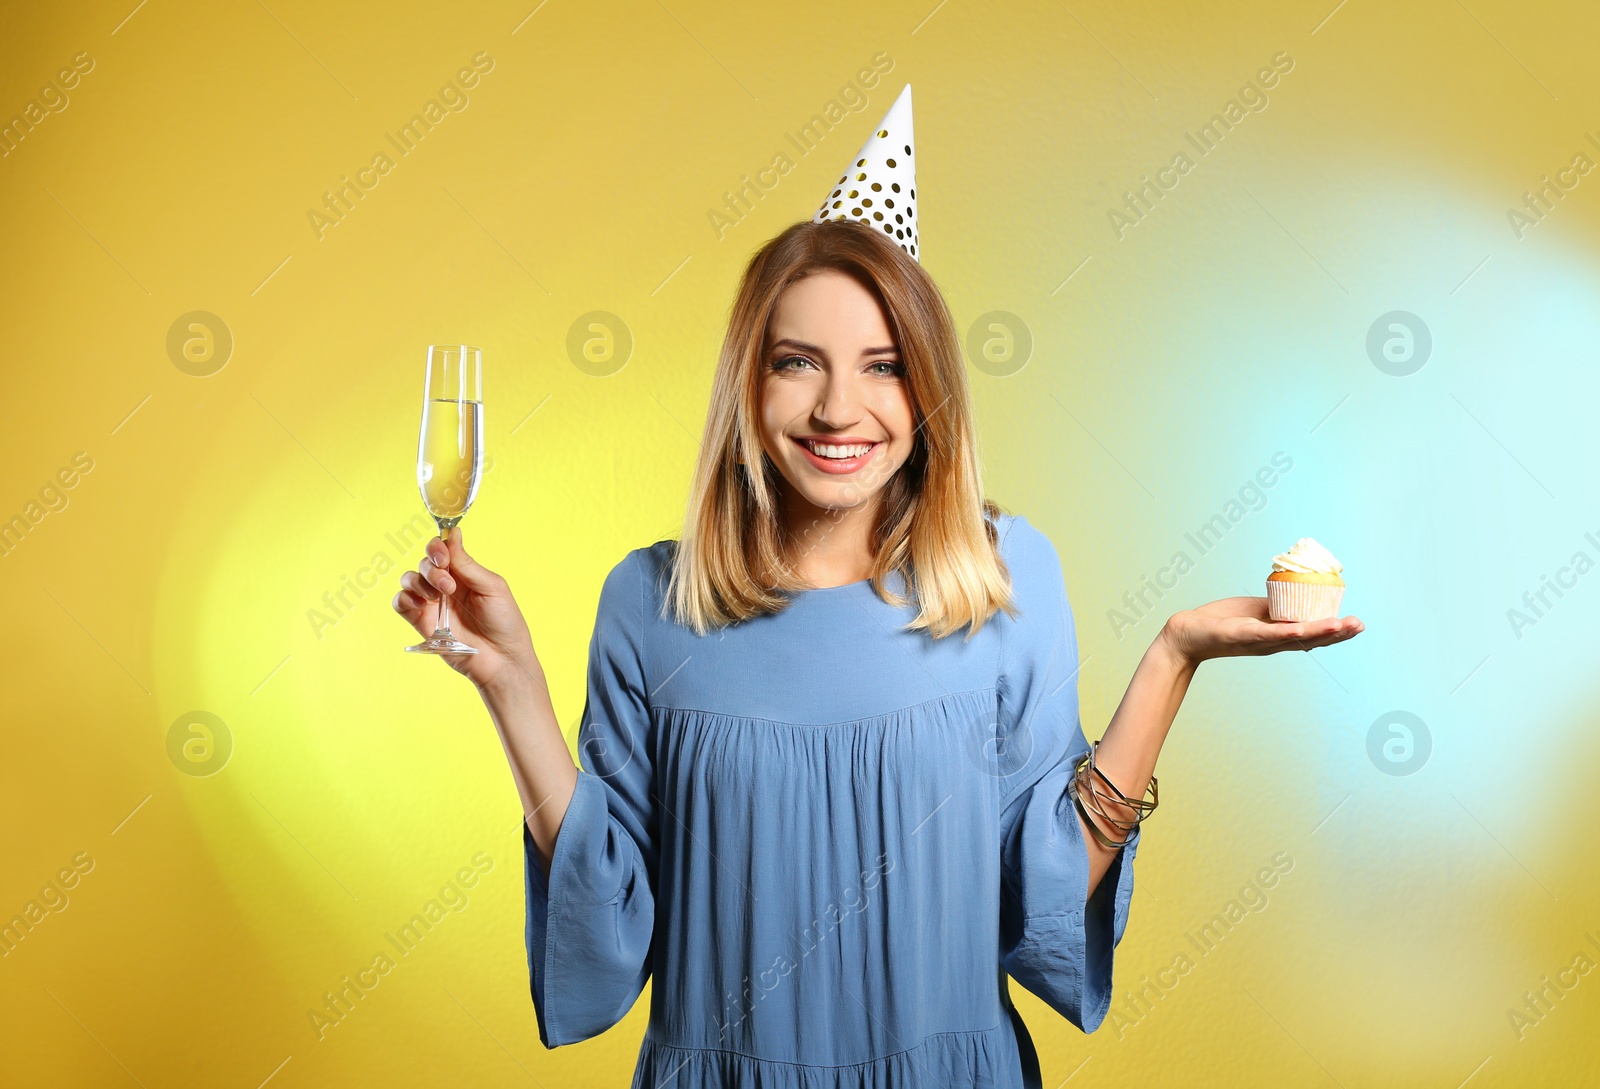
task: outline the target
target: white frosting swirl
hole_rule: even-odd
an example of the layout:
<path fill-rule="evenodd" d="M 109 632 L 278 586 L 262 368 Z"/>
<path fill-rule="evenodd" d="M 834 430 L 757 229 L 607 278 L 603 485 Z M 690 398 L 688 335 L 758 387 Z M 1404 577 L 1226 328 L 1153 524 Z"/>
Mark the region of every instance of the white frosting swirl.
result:
<path fill-rule="evenodd" d="M 1327 573 L 1336 574 L 1342 571 L 1342 565 L 1328 550 L 1312 538 L 1301 538 L 1286 552 L 1273 558 L 1273 570 L 1303 573 Z"/>

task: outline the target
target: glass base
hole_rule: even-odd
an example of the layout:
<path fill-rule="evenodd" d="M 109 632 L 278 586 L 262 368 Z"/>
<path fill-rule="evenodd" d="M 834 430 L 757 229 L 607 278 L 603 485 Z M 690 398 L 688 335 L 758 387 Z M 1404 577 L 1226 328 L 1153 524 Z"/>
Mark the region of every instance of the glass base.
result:
<path fill-rule="evenodd" d="M 478 653 L 477 649 L 457 640 L 449 630 L 436 630 L 433 635 L 422 643 L 405 647 L 406 651 L 416 653 L 469 655 Z"/>

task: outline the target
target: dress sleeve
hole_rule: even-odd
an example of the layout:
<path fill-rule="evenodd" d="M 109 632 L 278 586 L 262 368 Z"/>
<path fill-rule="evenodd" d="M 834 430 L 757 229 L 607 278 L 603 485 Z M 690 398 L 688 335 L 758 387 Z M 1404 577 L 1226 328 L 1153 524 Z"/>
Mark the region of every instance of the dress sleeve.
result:
<path fill-rule="evenodd" d="M 1113 951 L 1125 929 L 1133 885 L 1133 862 L 1139 834 L 1121 849 L 1087 904 L 1088 849 L 1069 787 L 1075 762 L 1089 747 L 1079 721 L 1076 635 L 1059 557 L 1050 539 L 1018 515 L 1008 525 L 1001 546 L 1021 614 L 1006 634 L 1000 667 L 998 741 L 994 771 L 1001 781 L 1001 875 L 1000 964 L 1007 973 L 1083 1031 L 1092 1033 L 1106 1017 L 1111 1002 Z"/>
<path fill-rule="evenodd" d="M 650 973 L 658 834 L 654 808 L 643 634 L 643 575 L 637 550 L 613 568 L 603 584 L 589 650 L 586 703 L 579 735 L 579 765 L 577 784 L 557 835 L 548 878 L 544 875 L 531 832 L 523 821 L 526 898 L 526 936 L 532 993 L 541 1041 L 547 1049 L 589 1039 L 615 1025 L 633 1007 Z"/>

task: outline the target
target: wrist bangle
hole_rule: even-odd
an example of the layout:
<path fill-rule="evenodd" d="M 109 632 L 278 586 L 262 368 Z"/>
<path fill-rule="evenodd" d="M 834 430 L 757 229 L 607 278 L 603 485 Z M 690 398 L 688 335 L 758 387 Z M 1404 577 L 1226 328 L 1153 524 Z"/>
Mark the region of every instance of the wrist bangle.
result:
<path fill-rule="evenodd" d="M 1131 834 L 1120 841 L 1111 840 L 1101 829 L 1095 820 L 1087 810 L 1074 785 L 1071 789 L 1075 806 L 1093 835 L 1102 847 L 1113 850 L 1123 847 L 1132 839 Z"/>
<path fill-rule="evenodd" d="M 1072 792 L 1075 806 L 1100 844 L 1108 849 L 1120 848 L 1130 842 L 1145 817 L 1159 805 L 1158 782 L 1153 774 L 1145 792 L 1147 797 L 1131 799 L 1094 764 L 1099 741 L 1095 741 L 1078 760 L 1069 788 Z M 1105 803 L 1122 806 L 1134 813 L 1132 817 L 1117 817 L 1106 810 Z M 1121 841 L 1112 840 L 1100 827 L 1100 821 L 1124 835 Z M 1109 789 L 1110 794 L 1100 788 L 1102 783 Z"/>

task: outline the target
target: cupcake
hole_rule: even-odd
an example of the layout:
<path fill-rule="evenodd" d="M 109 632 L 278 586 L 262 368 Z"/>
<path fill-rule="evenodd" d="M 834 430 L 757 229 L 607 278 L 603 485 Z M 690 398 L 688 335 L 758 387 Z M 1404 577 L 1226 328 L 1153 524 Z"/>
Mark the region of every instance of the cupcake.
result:
<path fill-rule="evenodd" d="M 1345 586 L 1341 576 L 1342 564 L 1327 550 L 1312 538 L 1302 538 L 1286 552 L 1274 558 L 1271 572 L 1267 578 L 1268 617 L 1274 621 L 1313 621 L 1337 616 Z"/>

